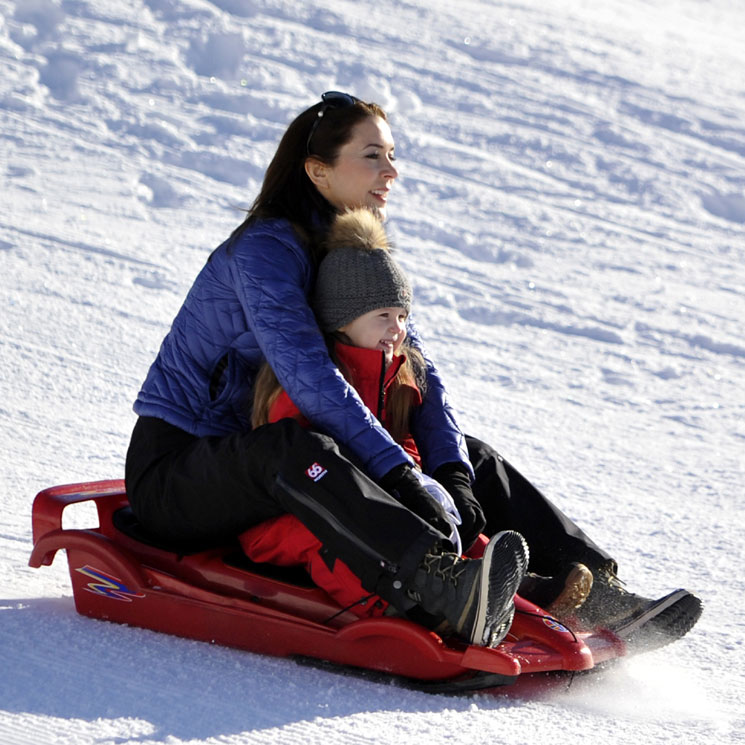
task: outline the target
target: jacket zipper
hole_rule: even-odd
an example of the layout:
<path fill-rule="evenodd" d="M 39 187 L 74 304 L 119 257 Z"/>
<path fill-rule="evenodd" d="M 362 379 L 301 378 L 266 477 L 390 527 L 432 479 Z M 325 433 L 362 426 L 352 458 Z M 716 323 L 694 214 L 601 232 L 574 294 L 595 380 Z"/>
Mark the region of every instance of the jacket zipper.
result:
<path fill-rule="evenodd" d="M 312 499 L 303 492 L 289 484 L 279 473 L 276 478 L 276 483 L 295 499 L 314 512 L 338 533 L 356 546 L 388 573 L 395 574 L 399 572 L 399 567 L 388 560 L 344 526 L 332 512 Z"/>
<path fill-rule="evenodd" d="M 385 376 L 386 372 L 385 357 L 385 352 L 381 352 L 382 357 L 381 370 L 379 378 L 379 388 L 377 419 L 382 423 L 383 418 L 385 399 Z"/>

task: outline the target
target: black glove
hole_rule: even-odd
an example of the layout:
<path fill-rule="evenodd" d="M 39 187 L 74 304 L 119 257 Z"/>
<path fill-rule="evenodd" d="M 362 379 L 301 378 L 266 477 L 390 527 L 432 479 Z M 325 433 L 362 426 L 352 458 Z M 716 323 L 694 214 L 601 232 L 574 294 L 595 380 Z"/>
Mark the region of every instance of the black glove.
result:
<path fill-rule="evenodd" d="M 458 528 L 464 551 L 468 550 L 475 542 L 479 534 L 483 532 L 486 526 L 485 516 L 471 489 L 470 476 L 464 464 L 457 462 L 451 462 L 438 467 L 431 476 L 446 489 L 453 499 L 461 517 L 462 523 Z"/>
<path fill-rule="evenodd" d="M 448 537 L 452 530 L 452 525 L 448 519 L 446 511 L 429 493 L 417 478 L 411 466 L 406 463 L 395 467 L 384 476 L 380 482 L 382 487 L 396 498 L 401 504 L 421 518 L 430 525 Z"/>

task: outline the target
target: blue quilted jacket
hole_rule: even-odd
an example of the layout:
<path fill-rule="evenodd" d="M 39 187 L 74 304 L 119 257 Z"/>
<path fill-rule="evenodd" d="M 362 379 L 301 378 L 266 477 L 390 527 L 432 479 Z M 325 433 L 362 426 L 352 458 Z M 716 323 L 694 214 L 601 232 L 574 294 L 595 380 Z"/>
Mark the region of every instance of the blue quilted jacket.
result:
<path fill-rule="evenodd" d="M 233 241 L 227 241 L 215 251 L 197 277 L 160 348 L 133 407 L 137 415 L 158 417 L 196 436 L 223 435 L 250 429 L 250 407 L 254 377 L 264 359 L 268 360 L 280 382 L 300 410 L 319 429 L 353 450 L 373 478 L 378 479 L 394 467 L 412 460 L 389 435 L 332 363 L 308 301 L 314 277 L 311 261 L 290 224 L 284 220 L 267 220 L 253 225 Z M 446 462 L 461 461 L 470 469 L 464 438 L 453 418 L 441 380 L 429 360 L 427 394 L 412 423 L 412 432 L 419 445 L 427 472 Z M 415 328 L 408 328 L 413 343 L 422 348 Z"/>

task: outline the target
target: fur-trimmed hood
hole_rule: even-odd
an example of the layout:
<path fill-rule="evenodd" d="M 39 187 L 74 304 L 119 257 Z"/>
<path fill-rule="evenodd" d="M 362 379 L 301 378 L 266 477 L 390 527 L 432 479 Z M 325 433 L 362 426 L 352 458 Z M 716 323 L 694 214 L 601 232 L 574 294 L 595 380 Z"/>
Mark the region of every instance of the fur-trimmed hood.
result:
<path fill-rule="evenodd" d="M 392 248 L 383 225 L 378 216 L 370 210 L 365 208 L 348 209 L 337 217 L 332 224 L 325 242 L 326 251 L 330 251 L 340 247 L 362 249 L 388 249 Z"/>

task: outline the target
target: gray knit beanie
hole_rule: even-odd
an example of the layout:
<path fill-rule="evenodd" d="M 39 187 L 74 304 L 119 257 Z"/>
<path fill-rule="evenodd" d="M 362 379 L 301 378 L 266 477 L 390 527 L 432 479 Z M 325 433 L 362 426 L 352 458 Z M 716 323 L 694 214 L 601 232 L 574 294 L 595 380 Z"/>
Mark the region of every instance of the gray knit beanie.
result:
<path fill-rule="evenodd" d="M 349 210 L 338 216 L 331 228 L 326 243 L 328 252 L 319 266 L 314 293 L 313 305 L 321 330 L 325 332 L 335 331 L 367 312 L 384 307 L 403 307 L 408 313 L 411 307 L 412 291 L 408 279 L 391 254 L 385 231 L 378 218 L 368 209 Z"/>

